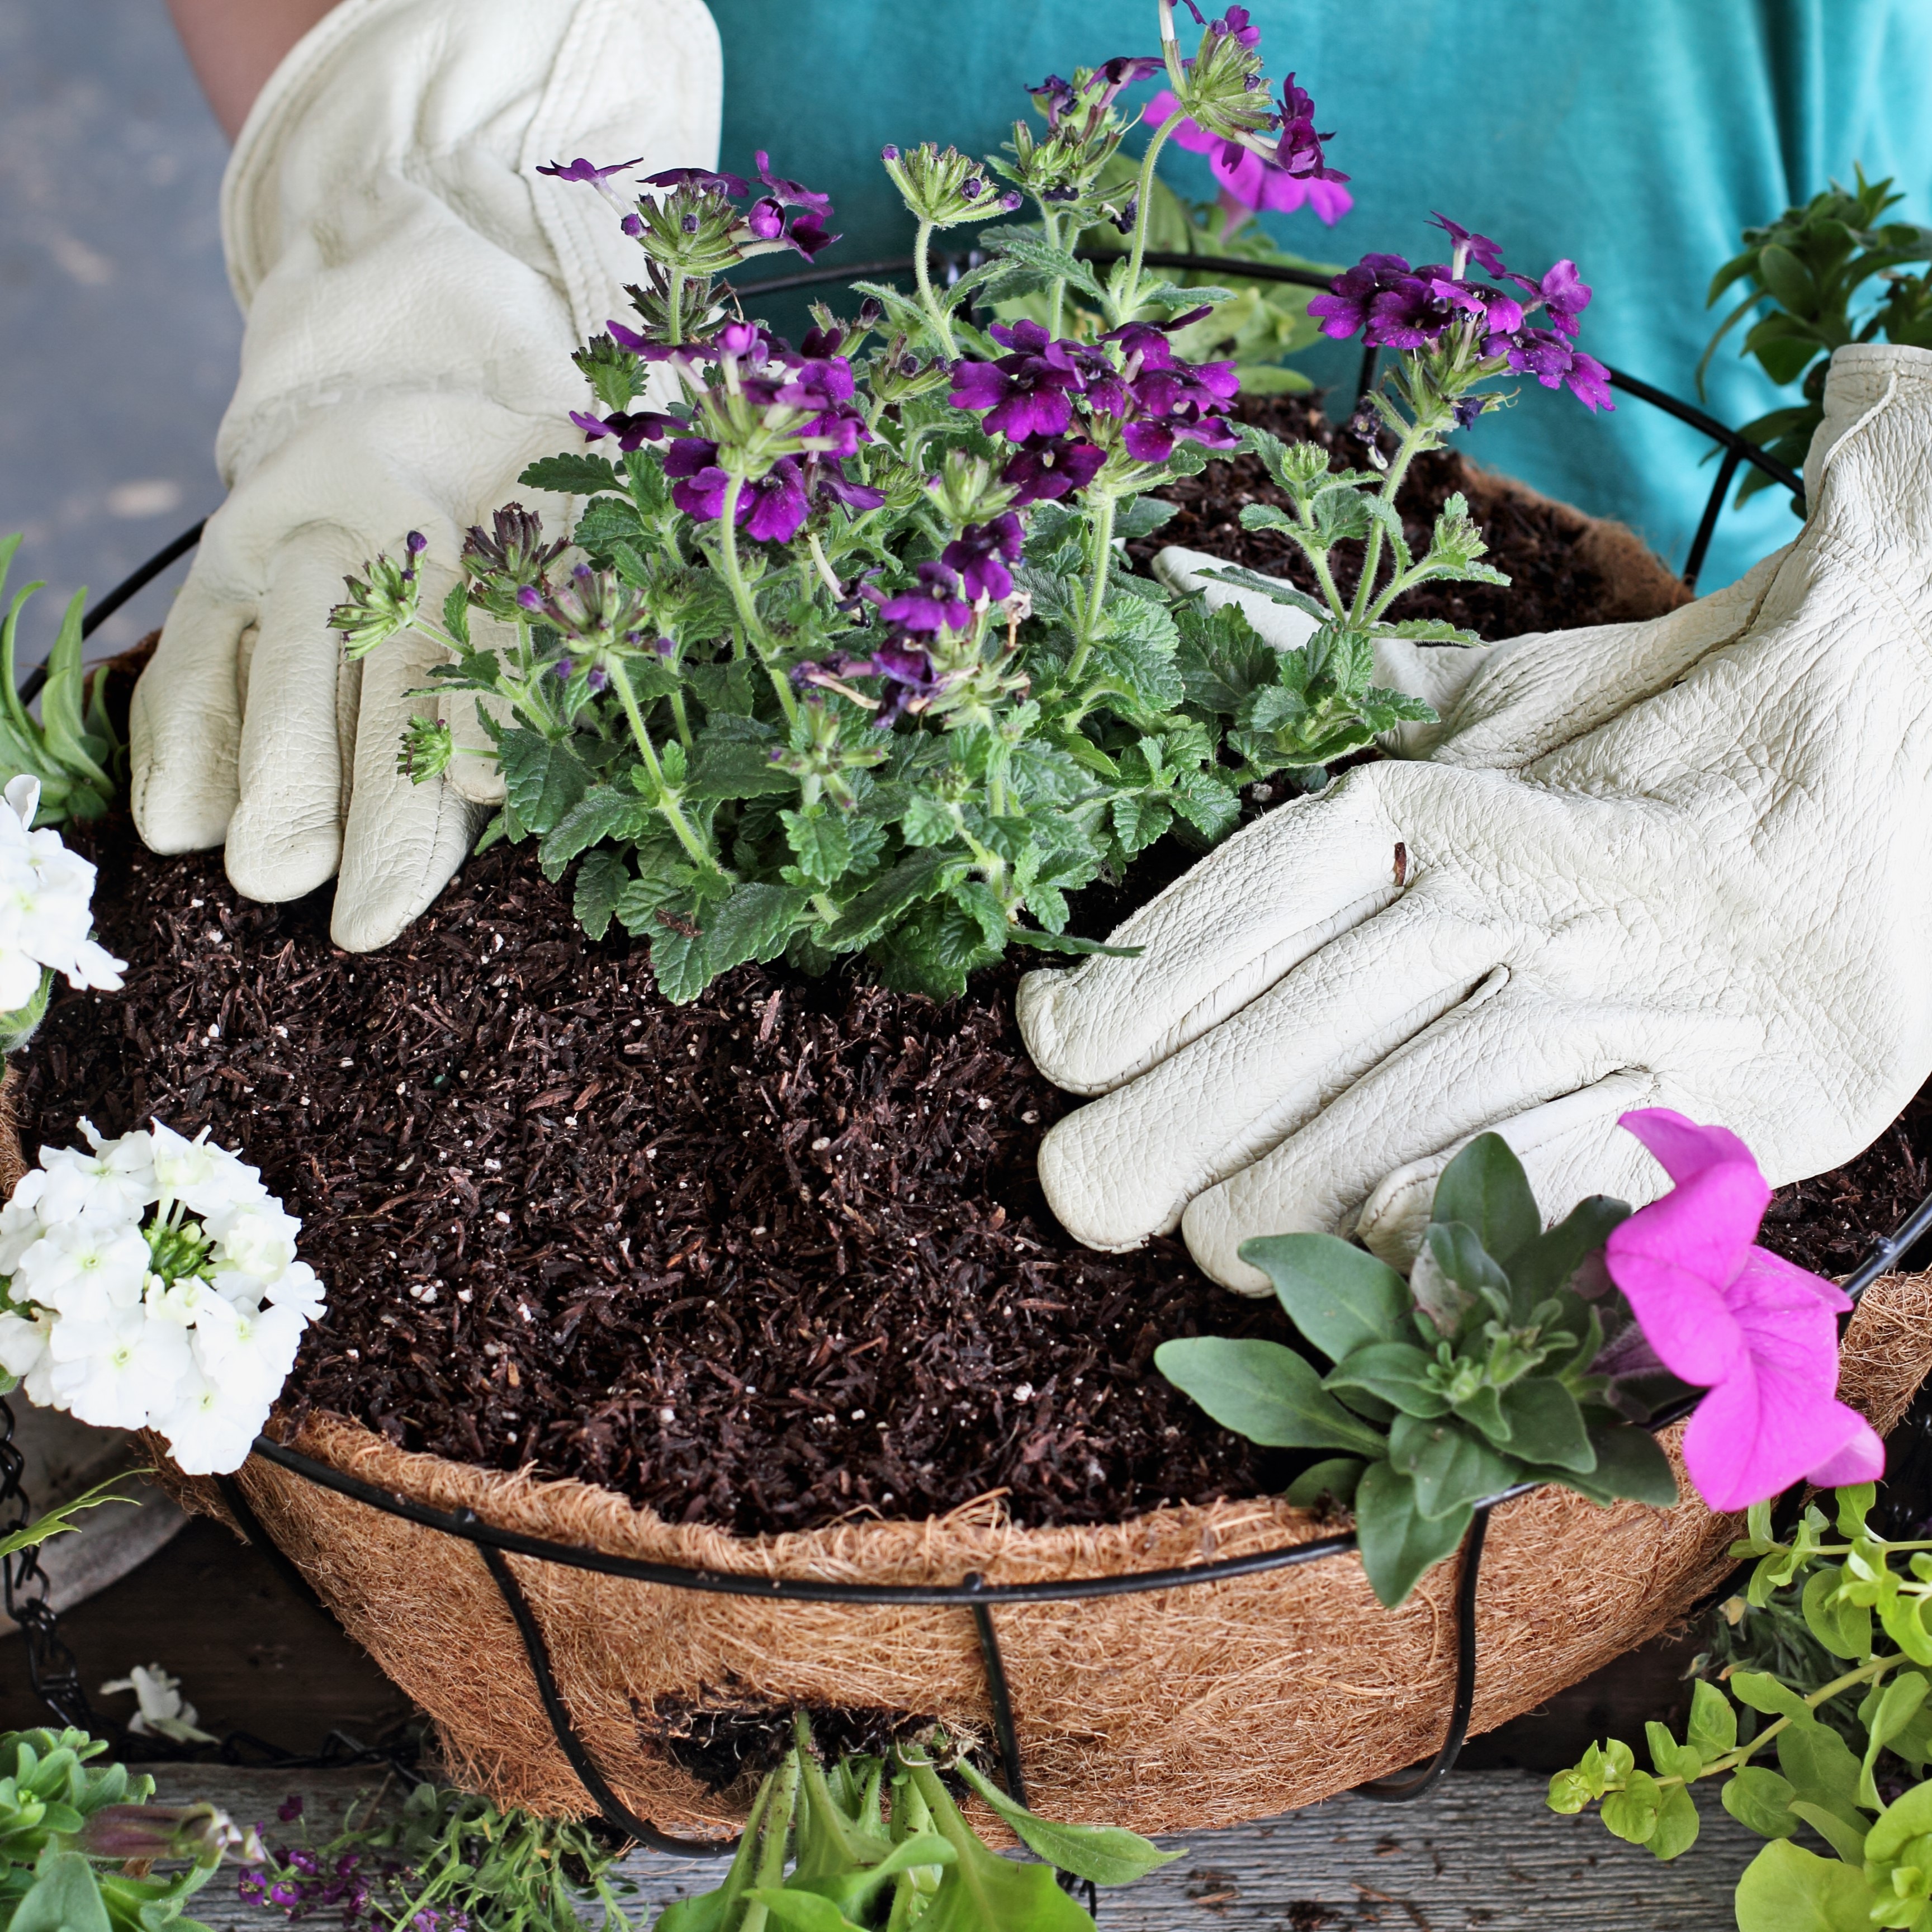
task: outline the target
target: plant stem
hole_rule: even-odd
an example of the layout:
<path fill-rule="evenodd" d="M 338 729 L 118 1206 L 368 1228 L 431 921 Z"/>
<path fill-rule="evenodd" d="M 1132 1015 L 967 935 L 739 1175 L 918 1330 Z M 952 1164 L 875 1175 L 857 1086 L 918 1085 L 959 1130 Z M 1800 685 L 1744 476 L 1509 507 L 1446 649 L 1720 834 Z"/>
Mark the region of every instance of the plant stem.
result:
<path fill-rule="evenodd" d="M 669 272 L 669 290 L 668 300 L 667 338 L 669 345 L 676 346 L 682 344 L 681 320 L 682 294 L 686 278 L 682 268 L 673 266 Z"/>
<path fill-rule="evenodd" d="M 1082 636 L 1066 670 L 1065 681 L 1070 684 L 1078 676 L 1097 634 L 1106 596 L 1117 500 L 1105 495 L 1096 498 L 1090 494 L 1088 501 L 1093 506 L 1093 548 L 1090 579 Z"/>
<path fill-rule="evenodd" d="M 1184 110 L 1178 109 L 1151 136 L 1142 166 L 1138 182 L 1136 216 L 1126 281 L 1123 286 L 1122 298 L 1112 320 L 1116 326 L 1133 319 L 1139 308 L 1139 288 L 1150 219 L 1154 166 L 1158 154 L 1173 130 L 1186 118 Z"/>
<path fill-rule="evenodd" d="M 930 220 L 921 220 L 916 236 L 914 264 L 916 282 L 921 303 L 938 335 L 949 359 L 956 359 L 958 352 L 946 316 L 938 301 L 931 280 L 928 257 L 933 225 Z"/>
<path fill-rule="evenodd" d="M 1412 461 L 1429 442 L 1434 432 L 1422 427 L 1418 421 L 1410 420 L 1378 494 L 1382 500 L 1392 505 Z M 1358 623 L 1366 621 L 1374 595 L 1373 585 L 1378 571 L 1383 541 L 1382 526 L 1378 523 L 1372 526 L 1368 536 L 1355 595 L 1348 614 L 1351 620 Z"/>
<path fill-rule="evenodd" d="M 1302 547 L 1333 615 L 1339 620 L 1346 619 L 1348 610 L 1333 577 L 1325 550 L 1310 544 Z M 1306 502 L 1300 506 L 1299 514 L 1304 525 L 1312 531 L 1316 527 L 1312 505 Z"/>
<path fill-rule="evenodd" d="M 1875 1682 L 1894 1666 L 1908 1660 L 1902 1652 L 1870 1658 L 1857 1668 L 1843 1675 L 1802 1700 L 1808 1708 L 1815 1712 L 1840 1694 L 1862 1683 Z M 1700 1774 L 1700 1779 L 1739 1769 L 1794 1720 L 1790 1715 L 1780 1716 L 1761 1730 L 1752 1740 L 1708 1763 Z M 1655 1781 L 1662 1788 L 1688 1782 L 1679 1775 L 1658 1776 Z"/>
<path fill-rule="evenodd" d="M 624 710 L 642 760 L 658 791 L 656 806 L 687 852 L 704 872 L 716 872 L 716 862 L 682 813 L 676 795 L 668 784 L 622 662 L 614 658 L 608 662 L 608 675 Z"/>
<path fill-rule="evenodd" d="M 1064 276 L 1056 276 L 1049 284 L 1047 328 L 1049 336 L 1057 339 L 1060 334 L 1066 280 Z M 1042 231 L 1048 246 L 1058 250 L 1062 244 L 1059 215 L 1043 202 L 1038 204 L 1041 209 Z"/>
<path fill-rule="evenodd" d="M 719 548 L 720 563 L 740 619 L 741 637 L 734 655 L 742 658 L 754 651 L 764 666 L 788 723 L 796 721 L 797 701 L 785 676 L 770 662 L 754 602 L 740 562 L 736 539 L 736 511 L 746 479 L 734 472 L 729 476 L 722 508 Z"/>

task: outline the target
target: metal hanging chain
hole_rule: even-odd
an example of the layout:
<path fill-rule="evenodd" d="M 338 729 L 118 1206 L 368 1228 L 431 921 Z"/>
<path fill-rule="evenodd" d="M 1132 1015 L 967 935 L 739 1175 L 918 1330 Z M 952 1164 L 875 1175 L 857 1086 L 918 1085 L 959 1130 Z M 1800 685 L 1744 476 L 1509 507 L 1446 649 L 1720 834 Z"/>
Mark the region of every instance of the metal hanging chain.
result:
<path fill-rule="evenodd" d="M 39 1546 L 32 1545 L 0 1559 L 0 1594 L 7 1613 L 20 1629 L 26 1646 L 28 1682 L 34 1691 L 66 1727 L 94 1732 L 100 1727 L 80 1678 L 78 1661 L 58 1631 L 56 1614 L 48 1601 L 49 1580 L 40 1563 Z M 23 1484 L 25 1456 L 13 1438 L 16 1421 L 10 1403 L 0 1397 L 0 1534 L 11 1534 L 26 1528 L 35 1519 Z"/>

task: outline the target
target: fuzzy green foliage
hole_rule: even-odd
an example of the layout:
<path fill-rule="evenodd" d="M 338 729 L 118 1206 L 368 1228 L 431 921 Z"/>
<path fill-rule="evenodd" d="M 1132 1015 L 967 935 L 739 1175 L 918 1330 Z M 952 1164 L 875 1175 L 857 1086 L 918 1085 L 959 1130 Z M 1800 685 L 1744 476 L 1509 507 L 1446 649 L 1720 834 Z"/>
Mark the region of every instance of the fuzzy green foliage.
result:
<path fill-rule="evenodd" d="M 48 657 L 39 718 L 32 716 L 17 694 L 16 634 L 23 608 L 44 584 L 35 581 L 16 592 L 0 623 L 0 785 L 24 774 L 39 779 L 40 789 L 37 826 L 98 818 L 106 811 L 125 778 L 125 749 L 107 716 L 104 680 L 88 673 L 82 664 L 81 626 L 87 595 L 85 587 L 74 594 Z M 0 596 L 22 538 L 17 534 L 0 540 Z"/>
<path fill-rule="evenodd" d="M 1449 575 L 1495 582 L 1472 525 L 1452 506 L 1424 559 L 1410 556 L 1393 501 L 1408 462 L 1459 422 L 1448 392 L 1402 367 L 1378 402 L 1402 445 L 1385 471 L 1316 486 L 1325 456 L 1228 432 L 1234 371 L 1186 356 L 1300 340 L 1304 300 L 1201 286 L 1147 268 L 1150 238 L 1175 205 L 1154 192 L 1158 136 L 1130 167 L 1118 78 L 1082 68 L 1054 94 L 1046 134 L 1016 127 L 1003 192 L 986 164 L 934 145 L 886 150 L 884 165 L 917 224 L 916 290 L 860 281 L 854 320 L 820 308 L 802 353 L 734 319 L 720 269 L 784 242 L 754 238 L 717 176 L 644 195 L 628 226 L 645 254 L 634 319 L 586 345 L 576 359 L 606 417 L 577 417 L 596 447 L 537 463 L 522 484 L 578 500 L 574 565 L 518 506 L 470 535 L 458 586 L 436 611 L 422 607 L 418 539 L 368 567 L 332 618 L 356 656 L 410 628 L 447 647 L 435 676 L 443 718 L 473 694 L 488 741 L 426 718 L 405 737 L 401 762 L 420 780 L 479 756 L 500 766 L 507 796 L 487 836 L 534 840 L 552 878 L 575 867 L 574 907 L 587 931 L 646 940 L 658 987 L 680 1002 L 737 964 L 783 957 L 809 972 L 856 953 L 890 987 L 946 998 L 1013 945 L 1058 956 L 1109 950 L 1070 932 L 1071 895 L 1123 872 L 1166 832 L 1204 850 L 1234 829 L 1242 786 L 1274 772 L 1316 788 L 1331 763 L 1429 708 L 1373 682 L 1373 644 L 1404 590 Z M 1303 473 L 1323 590 L 1317 634 L 1300 650 L 1274 651 L 1241 618 L 1132 573 L 1120 546 L 1156 532 L 1171 512 L 1150 493 L 1241 446 Z M 1170 83 L 1201 126 L 1252 134 L 1269 115 L 1256 56 L 1239 38 L 1208 30 L 1194 62 L 1168 59 Z M 932 237 L 966 223 L 980 229 L 983 260 L 944 284 Z M 1360 584 L 1336 582 L 1328 547 L 1343 529 L 1368 536 Z M 1106 219 L 1129 230 L 1111 260 L 1082 260 L 1075 244 Z M 1018 207 L 1023 190 L 1039 203 L 1036 223 L 981 225 Z M 1429 407 L 1399 406 L 1405 381 L 1428 387 Z"/>
<path fill-rule="evenodd" d="M 1729 1668 L 1721 1684 L 1698 1682 L 1684 1737 L 1654 1721 L 1646 1727 L 1650 1771 L 1640 1769 L 1629 1745 L 1610 1739 L 1551 1780 L 1552 1808 L 1573 1814 L 1596 1802 L 1607 1829 L 1667 1860 L 1689 1849 L 1698 1834 L 1698 1815 L 1688 1787 L 1702 1779 L 1722 1779 L 1720 1799 L 1732 1816 L 1769 1841 L 1740 1880 L 1735 1901 L 1739 1932 L 1790 1932 L 1790 1928 L 1932 1929 L 1932 1544 L 1877 1537 L 1867 1520 L 1875 1492 L 1868 1485 L 1837 1490 L 1833 1513 L 1808 1505 L 1787 1540 L 1774 1534 L 1770 1504 L 1755 1504 L 1732 1556 L 1754 1563 L 1738 1622 L 1745 1646 L 1754 1622 L 1802 1621 L 1808 1643 L 1778 1642 L 1778 1668 Z"/>
<path fill-rule="evenodd" d="M 1460 1546 L 1478 1504 L 1524 1482 L 1558 1482 L 1604 1504 L 1624 1497 L 1667 1506 L 1678 1493 L 1666 1457 L 1640 1422 L 1668 1392 L 1662 1379 L 1614 1376 L 1606 1346 L 1625 1336 L 1630 1312 L 1591 1262 L 1629 1209 L 1605 1197 L 1592 1197 L 1548 1231 L 1520 1164 L 1500 1136 L 1483 1134 L 1456 1156 L 1438 1180 L 1424 1246 L 1410 1282 L 1368 1252 L 1332 1235 L 1264 1237 L 1243 1244 L 1241 1258 L 1270 1276 L 1279 1299 L 1313 1352 L 1331 1365 L 1324 1373 L 1297 1349 L 1264 1340 L 1204 1337 L 1168 1340 L 1154 1356 L 1158 1369 L 1226 1427 L 1267 1445 L 1328 1452 L 1288 1491 L 1289 1501 L 1312 1505 L 1325 1495 L 1352 1507 L 1364 1569 L 1382 1604 L 1399 1605 L 1426 1570 Z"/>
<path fill-rule="evenodd" d="M 1846 344 L 1877 340 L 1932 348 L 1932 274 L 1903 274 L 1904 264 L 1932 260 L 1932 228 L 1882 218 L 1904 196 L 1891 192 L 1891 179 L 1868 183 L 1858 168 L 1853 190 L 1837 184 L 1766 226 L 1744 231 L 1744 248 L 1719 268 L 1711 284 L 1707 306 L 1742 285 L 1747 292 L 1726 316 L 1704 352 L 1697 371 L 1700 394 L 1706 370 L 1720 343 L 1736 324 L 1756 314 L 1742 340 L 1741 354 L 1756 359 L 1773 382 L 1782 386 L 1803 380 L 1803 401 L 1774 410 L 1744 426 L 1741 433 L 1793 468 L 1801 466 L 1822 413 L 1823 388 L 1832 351 Z M 1753 469 L 1740 486 L 1739 502 L 1771 482 L 1762 472 Z M 1876 300 L 1865 290 L 1875 277 L 1880 283 Z"/>

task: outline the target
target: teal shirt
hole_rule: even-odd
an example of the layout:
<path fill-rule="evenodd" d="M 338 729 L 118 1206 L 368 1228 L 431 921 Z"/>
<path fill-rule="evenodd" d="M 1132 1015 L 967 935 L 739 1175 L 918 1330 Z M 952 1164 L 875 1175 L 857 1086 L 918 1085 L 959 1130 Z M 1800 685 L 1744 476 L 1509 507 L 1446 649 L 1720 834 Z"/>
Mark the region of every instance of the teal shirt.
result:
<path fill-rule="evenodd" d="M 1314 95 L 1331 164 L 1349 173 L 1355 208 L 1330 231 L 1306 210 L 1263 218 L 1282 245 L 1310 258 L 1345 262 L 1373 249 L 1442 260 L 1432 208 L 1496 238 L 1511 266 L 1534 274 L 1568 255 L 1594 290 L 1580 344 L 1604 361 L 1688 398 L 1716 314 L 1704 307 L 1710 275 L 1738 247 L 1738 234 L 1862 165 L 1906 192 L 1900 217 L 1932 221 L 1932 4 L 1926 0 L 1591 0 L 1589 5 L 1444 0 L 1250 0 L 1271 80 L 1292 69 Z M 724 45 L 724 166 L 748 172 L 755 149 L 769 148 L 774 170 L 831 193 L 844 239 L 821 265 L 906 252 L 911 229 L 876 159 L 882 143 L 932 139 L 994 154 L 1029 106 L 1024 85 L 1118 54 L 1157 50 L 1154 0 L 709 0 Z M 1622 518 L 1681 566 L 1712 477 L 1703 438 L 1626 397 L 1605 417 L 1526 380 L 1516 408 L 1486 419 L 1462 442 L 1471 455 L 1593 512 Z M 1701 587 L 1728 582 L 1793 530 L 1784 493 L 1772 490 L 1724 518 Z M 1713 365 L 1708 406 L 1734 424 L 1792 398 L 1724 348 Z M 1213 191 L 1203 160 L 1173 150 L 1162 169 L 1177 188 L 1204 199 Z M 1304 358 L 1317 380 L 1346 388 L 1357 355 L 1352 346 Z M 1184 48 L 1196 37 L 1182 8 Z"/>

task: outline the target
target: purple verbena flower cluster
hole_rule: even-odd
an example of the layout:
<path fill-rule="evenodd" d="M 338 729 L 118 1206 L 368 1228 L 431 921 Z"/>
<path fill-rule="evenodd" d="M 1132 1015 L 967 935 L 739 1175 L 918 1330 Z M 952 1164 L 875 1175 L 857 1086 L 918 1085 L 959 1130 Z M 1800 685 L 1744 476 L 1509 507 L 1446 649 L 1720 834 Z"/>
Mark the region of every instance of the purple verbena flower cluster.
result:
<path fill-rule="evenodd" d="M 1538 280 L 1506 268 L 1498 244 L 1438 214 L 1434 219 L 1455 244 L 1454 262 L 1413 266 L 1401 255 L 1371 253 L 1335 279 L 1329 293 L 1311 298 L 1308 312 L 1320 320 L 1324 334 L 1338 340 L 1360 334 L 1366 344 L 1408 350 L 1436 350 L 1451 331 L 1463 332 L 1487 362 L 1534 376 L 1546 388 L 1565 386 L 1590 409 L 1611 409 L 1606 368 L 1575 346 L 1581 313 L 1592 297 L 1573 261 L 1562 260 Z M 1470 262 L 1512 287 L 1506 289 L 1467 277 Z M 1533 326 L 1528 319 L 1540 310 L 1549 326 Z"/>
<path fill-rule="evenodd" d="M 882 493 L 846 476 L 841 460 L 873 439 L 855 397 L 855 379 L 848 359 L 836 353 L 842 334 L 814 328 L 802 352 L 752 322 L 728 322 L 710 340 L 665 348 L 613 321 L 608 326 L 621 346 L 678 364 L 692 373 L 713 372 L 710 391 L 724 418 L 756 417 L 786 448 L 760 474 L 747 475 L 739 496 L 735 520 L 754 539 L 789 542 L 820 502 L 836 502 L 855 512 L 877 508 L 886 500 Z M 574 411 L 571 418 L 590 441 L 613 436 L 627 453 L 645 441 L 669 441 L 664 465 L 677 508 L 702 522 L 722 517 L 732 473 L 720 462 L 721 439 L 700 434 L 682 417 L 650 412 L 615 412 L 605 418 Z"/>
<path fill-rule="evenodd" d="M 1118 425 L 1119 440 L 1135 460 L 1148 464 L 1165 461 L 1180 439 L 1219 450 L 1234 447 L 1238 439 L 1225 420 L 1239 386 L 1234 363 L 1191 364 L 1174 356 L 1168 335 L 1208 312 L 1194 310 L 1163 324 L 1129 323 L 1089 344 L 1052 338 L 1042 324 L 1028 320 L 992 326 L 988 332 L 1010 352 L 992 363 L 962 359 L 953 368 L 950 400 L 955 407 L 981 413 L 985 430 L 1016 446 L 1001 475 L 1017 490 L 1018 505 L 1064 496 L 1091 483 L 1107 455 L 1094 434 L 1107 418 Z"/>

